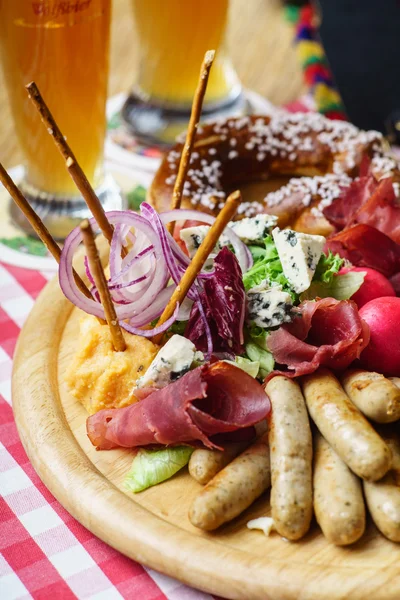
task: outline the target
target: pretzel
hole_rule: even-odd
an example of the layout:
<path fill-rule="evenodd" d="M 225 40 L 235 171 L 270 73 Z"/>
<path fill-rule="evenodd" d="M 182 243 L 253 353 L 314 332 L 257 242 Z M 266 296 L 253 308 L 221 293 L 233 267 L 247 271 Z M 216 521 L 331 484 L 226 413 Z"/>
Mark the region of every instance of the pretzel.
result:
<path fill-rule="evenodd" d="M 317 113 L 290 113 L 278 110 L 267 116 L 249 116 L 216 121 L 199 127 L 183 191 L 181 208 L 192 208 L 214 215 L 222 208 L 231 189 L 238 188 L 244 183 L 266 180 L 272 176 L 298 176 L 281 189 L 255 201 L 242 203 L 238 211 L 238 218 L 264 213 L 276 214 L 280 225 L 311 233 L 329 234 L 333 230 L 320 211 L 338 196 L 343 188 L 358 176 L 362 159 L 366 156 L 370 157 L 372 171 L 378 179 L 392 175 L 396 183 L 400 181 L 400 173 L 396 161 L 388 155 L 382 134 L 376 131 L 364 131 L 347 122 L 330 120 Z M 149 201 L 160 211 L 168 210 L 171 198 L 183 144 L 180 140 L 165 156 L 156 174 L 149 191 Z"/>

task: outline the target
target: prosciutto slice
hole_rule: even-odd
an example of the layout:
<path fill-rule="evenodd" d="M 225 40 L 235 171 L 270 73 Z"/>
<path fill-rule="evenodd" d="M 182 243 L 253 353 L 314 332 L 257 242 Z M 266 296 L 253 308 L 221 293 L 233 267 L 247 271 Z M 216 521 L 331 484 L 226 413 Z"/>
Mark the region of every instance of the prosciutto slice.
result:
<path fill-rule="evenodd" d="M 392 181 L 389 177 L 379 182 L 372 195 L 365 201 L 350 219 L 347 224 L 348 227 L 358 223 L 362 223 L 374 227 L 389 237 L 397 243 L 400 243 L 400 207 L 397 203 L 397 199 L 394 190 Z"/>
<path fill-rule="evenodd" d="M 328 239 L 325 245 L 324 252 L 331 251 L 338 254 L 343 258 L 349 260 L 353 265 L 363 267 L 369 267 L 377 270 L 387 277 L 390 277 L 400 271 L 400 245 L 395 242 L 386 235 L 370 225 L 363 224 L 359 224 L 343 231 Z"/>
<path fill-rule="evenodd" d="M 284 374 L 291 377 L 312 373 L 320 366 L 341 370 L 358 358 L 369 341 L 369 327 L 360 317 L 355 303 L 351 301 L 338 301 L 332 298 L 326 298 L 315 301 L 306 301 L 299 306 L 300 315 L 290 324 L 286 324 L 270 334 L 267 340 L 267 345 L 277 363 L 288 366 L 288 371 L 274 371 L 269 378 L 277 374 Z"/>
<path fill-rule="evenodd" d="M 269 414 L 270 408 L 269 400 L 260 384 L 252 377 L 233 365 L 221 361 L 216 363 L 199 367 L 187 373 L 181 378 L 162 389 L 155 391 L 139 402 L 125 408 L 101 410 L 87 419 L 87 433 L 93 445 L 100 449 L 109 449 L 117 447 L 132 447 L 159 444 L 167 445 L 199 441 L 209 448 L 221 448 L 209 438 L 216 434 L 231 432 L 250 427 L 263 419 Z"/>
<path fill-rule="evenodd" d="M 372 175 L 360 177 L 352 182 L 348 187 L 344 189 L 340 196 L 329 205 L 324 208 L 323 213 L 324 217 L 338 230 L 345 228 L 349 223 L 354 215 L 371 196 L 378 186 L 378 183 Z"/>

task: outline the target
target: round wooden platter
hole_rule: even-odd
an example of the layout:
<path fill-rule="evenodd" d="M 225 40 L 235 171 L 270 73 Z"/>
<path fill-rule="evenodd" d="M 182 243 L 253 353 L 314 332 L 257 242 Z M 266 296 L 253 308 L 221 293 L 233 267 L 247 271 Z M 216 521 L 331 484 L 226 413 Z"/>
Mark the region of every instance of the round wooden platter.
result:
<path fill-rule="evenodd" d="M 400 600 L 400 546 L 385 540 L 371 524 L 360 542 L 349 548 L 337 548 L 327 543 L 315 523 L 303 541 L 290 543 L 273 534 L 268 538 L 260 532 L 247 530 L 246 524 L 249 519 L 269 514 L 269 496 L 264 496 L 239 518 L 215 533 L 206 534 L 192 527 L 187 516 L 189 504 L 200 487 L 185 471 L 160 485 L 135 495 L 123 491 L 122 481 L 131 464 L 132 452 L 125 450 L 95 451 L 85 433 L 86 411 L 70 394 L 63 380 L 64 372 L 76 348 L 80 313 L 63 297 L 56 279 L 47 286 L 40 296 L 19 338 L 14 365 L 13 382 L 13 398 L 15 417 L 23 444 L 37 472 L 54 495 L 68 511 L 94 534 L 129 557 L 202 590 L 232 599 L 287 600 Z"/>

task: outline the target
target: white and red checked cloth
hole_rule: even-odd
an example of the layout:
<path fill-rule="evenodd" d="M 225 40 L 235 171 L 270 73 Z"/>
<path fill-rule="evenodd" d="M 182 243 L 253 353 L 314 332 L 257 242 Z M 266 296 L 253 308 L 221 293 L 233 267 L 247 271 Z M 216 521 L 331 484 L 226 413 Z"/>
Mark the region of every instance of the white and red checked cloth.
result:
<path fill-rule="evenodd" d="M 111 600 L 123 599 L 136 600 L 212 600 L 211 596 L 190 588 L 175 580 L 146 568 L 127 558 L 101 541 L 80 524 L 59 504 L 41 481 L 30 463 L 20 441 L 12 413 L 11 384 L 12 359 L 18 335 L 39 293 L 49 278 L 48 274 L 6 265 L 0 263 L 0 600 L 34 599 L 39 600 L 68 600 L 72 599 Z"/>

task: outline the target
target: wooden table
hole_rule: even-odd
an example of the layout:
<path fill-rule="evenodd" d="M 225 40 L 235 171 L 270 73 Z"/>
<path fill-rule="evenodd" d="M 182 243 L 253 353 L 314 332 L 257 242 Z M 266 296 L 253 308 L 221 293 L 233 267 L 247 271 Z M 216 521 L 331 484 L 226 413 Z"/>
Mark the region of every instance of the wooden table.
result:
<path fill-rule="evenodd" d="M 244 86 L 251 88 L 265 96 L 274 103 L 281 104 L 295 99 L 303 91 L 301 71 L 293 46 L 293 29 L 284 19 L 281 0 L 231 0 L 231 11 L 228 35 L 228 43 L 233 62 Z M 113 10 L 111 52 L 111 66 L 109 88 L 109 95 L 128 89 L 135 79 L 137 63 L 137 56 L 135 44 L 135 35 L 129 0 L 113 0 Z M 1 111 L 0 130 L 0 160 L 7 169 L 21 162 L 22 158 L 15 135 L 3 77 L 0 70 L 0 107 Z"/>

